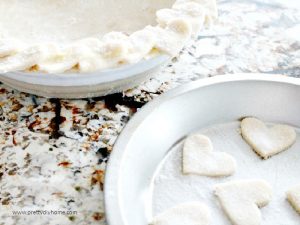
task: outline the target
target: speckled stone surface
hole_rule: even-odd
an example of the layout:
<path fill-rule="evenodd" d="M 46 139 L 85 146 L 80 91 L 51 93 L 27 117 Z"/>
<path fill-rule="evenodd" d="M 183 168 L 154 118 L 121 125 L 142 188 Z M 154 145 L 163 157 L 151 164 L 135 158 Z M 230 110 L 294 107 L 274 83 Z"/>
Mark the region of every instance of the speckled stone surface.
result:
<path fill-rule="evenodd" d="M 2 84 L 0 88 L 0 225 L 21 224 L 51 224 L 55 225 L 74 224 L 86 225 L 91 224 L 105 224 L 105 214 L 103 206 L 103 181 L 106 163 L 115 141 L 122 129 L 134 113 L 147 102 L 165 92 L 177 86 L 194 80 L 226 73 L 255 72 L 260 72 L 268 74 L 283 74 L 300 78 L 300 7 L 281 0 L 286 5 L 280 5 L 280 0 L 274 1 L 232 1 L 219 1 L 219 20 L 211 29 L 203 31 L 196 41 L 192 41 L 172 63 L 167 66 L 152 79 L 134 89 L 110 96 L 91 99 L 69 100 L 47 99 L 26 94 L 13 90 Z M 76 211 L 77 215 L 13 215 L 13 210 L 39 210 Z"/>

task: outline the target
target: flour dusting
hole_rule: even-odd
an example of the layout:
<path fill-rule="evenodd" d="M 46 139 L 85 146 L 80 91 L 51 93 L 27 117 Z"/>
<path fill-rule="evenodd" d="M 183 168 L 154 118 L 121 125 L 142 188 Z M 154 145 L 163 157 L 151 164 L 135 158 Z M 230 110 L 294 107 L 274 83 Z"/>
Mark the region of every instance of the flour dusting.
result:
<path fill-rule="evenodd" d="M 262 215 L 262 225 L 299 225 L 300 217 L 292 208 L 286 200 L 286 192 L 292 187 L 300 183 L 300 144 L 299 129 L 297 129 L 298 136 L 297 141 L 290 149 L 267 160 L 263 160 L 255 154 L 253 150 L 247 145 L 240 135 L 238 122 L 231 123 L 217 125 L 200 130 L 199 133 L 206 135 L 211 139 L 216 151 L 223 151 L 232 155 L 237 160 L 237 170 L 234 175 L 226 178 L 212 178 L 193 175 L 184 175 L 181 173 L 182 167 L 182 142 L 175 146 L 166 157 L 156 174 L 154 179 L 153 200 L 153 216 L 177 204 L 190 201 L 200 201 L 206 204 L 210 207 L 212 214 L 212 224 L 221 225 L 230 225 L 229 221 L 223 213 L 217 200 L 213 193 L 213 188 L 215 184 L 242 179 L 263 179 L 272 185 L 274 195 L 272 201 L 265 207 L 261 209 Z"/>

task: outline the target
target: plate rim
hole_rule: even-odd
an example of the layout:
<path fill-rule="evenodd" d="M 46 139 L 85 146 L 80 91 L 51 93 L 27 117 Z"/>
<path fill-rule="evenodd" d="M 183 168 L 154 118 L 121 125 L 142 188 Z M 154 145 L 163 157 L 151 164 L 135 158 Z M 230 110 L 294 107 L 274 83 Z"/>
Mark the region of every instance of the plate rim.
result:
<path fill-rule="evenodd" d="M 118 137 L 114 146 L 106 167 L 104 187 L 104 203 L 107 225 L 121 225 L 125 224 L 121 210 L 119 206 L 118 180 L 120 171 L 122 157 L 127 145 L 130 141 L 130 138 L 142 121 L 162 103 L 171 99 L 200 88 L 222 83 L 246 81 L 260 81 L 280 83 L 295 85 L 300 87 L 300 79 L 279 74 L 249 73 L 236 73 L 238 74 L 220 75 L 213 77 L 206 78 L 191 82 L 173 89 L 167 92 L 148 103 L 134 115 L 123 129 L 121 133 Z"/>
<path fill-rule="evenodd" d="M 149 59 L 142 60 L 136 63 L 124 65 L 116 68 L 108 69 L 87 73 L 57 73 L 59 74 L 52 73 L 30 72 L 25 72 L 21 71 L 4 73 L 5 74 L 0 74 L 0 78 L 3 77 L 8 79 L 35 85 L 57 87 L 77 87 L 91 85 L 107 84 L 121 81 L 133 78 L 142 74 L 148 71 L 158 67 L 168 62 L 171 58 L 166 55 L 159 55 Z"/>

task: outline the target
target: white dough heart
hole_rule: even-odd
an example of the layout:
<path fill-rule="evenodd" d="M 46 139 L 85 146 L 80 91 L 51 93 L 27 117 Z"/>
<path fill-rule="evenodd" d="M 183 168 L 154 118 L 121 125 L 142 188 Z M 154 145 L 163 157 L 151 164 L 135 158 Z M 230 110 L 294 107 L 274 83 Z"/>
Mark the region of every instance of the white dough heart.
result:
<path fill-rule="evenodd" d="M 264 206 L 268 204 L 272 197 L 272 190 L 269 184 L 262 180 L 245 180 L 241 181 L 235 181 L 216 185 L 215 190 L 215 194 L 218 198 L 221 205 L 224 211 L 232 223 L 234 225 L 259 225 L 261 221 L 261 214 L 259 208 Z"/>
<path fill-rule="evenodd" d="M 207 206 L 201 203 L 195 202 L 189 202 L 191 203 L 186 203 L 180 204 L 174 207 L 169 209 L 156 217 L 154 219 L 151 225 L 209 225 L 211 219 L 210 212 Z"/>
<path fill-rule="evenodd" d="M 236 168 L 236 163 L 233 157 L 226 153 L 222 152 L 213 152 L 213 146 L 209 138 L 203 135 L 199 134 L 195 134 L 190 136 L 185 140 L 183 150 L 183 174 L 195 174 L 205 176 L 210 176 L 214 177 L 221 176 L 227 176 L 231 175 L 235 172 Z"/>
<path fill-rule="evenodd" d="M 287 125 L 276 125 L 270 128 L 269 128 L 261 121 L 255 118 L 244 118 L 241 123 L 241 130 L 242 136 L 247 143 L 253 148 L 256 153 L 264 159 L 266 159 L 287 149 L 295 143 L 296 139 L 296 134 L 295 130 L 291 127 Z"/>
<path fill-rule="evenodd" d="M 290 189 L 287 193 L 287 198 L 290 203 L 295 210 L 300 214 L 300 185 L 298 185 Z"/>

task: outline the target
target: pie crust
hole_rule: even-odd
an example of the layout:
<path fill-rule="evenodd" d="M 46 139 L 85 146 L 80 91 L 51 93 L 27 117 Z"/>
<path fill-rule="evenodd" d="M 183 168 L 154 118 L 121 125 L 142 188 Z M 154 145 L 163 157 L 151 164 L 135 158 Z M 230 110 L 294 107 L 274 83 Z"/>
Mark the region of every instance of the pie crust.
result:
<path fill-rule="evenodd" d="M 97 0 L 84 1 L 80 0 L 0 0 L 0 73 L 4 73 L 16 71 L 37 71 L 49 73 L 62 73 L 70 71 L 83 72 L 90 72 L 117 67 L 124 64 L 136 63 L 143 59 L 148 59 L 160 54 L 168 54 L 173 57 L 179 52 L 190 38 L 196 35 L 203 26 L 208 24 L 217 17 L 216 0 L 117 0 L 113 1 Z"/>

